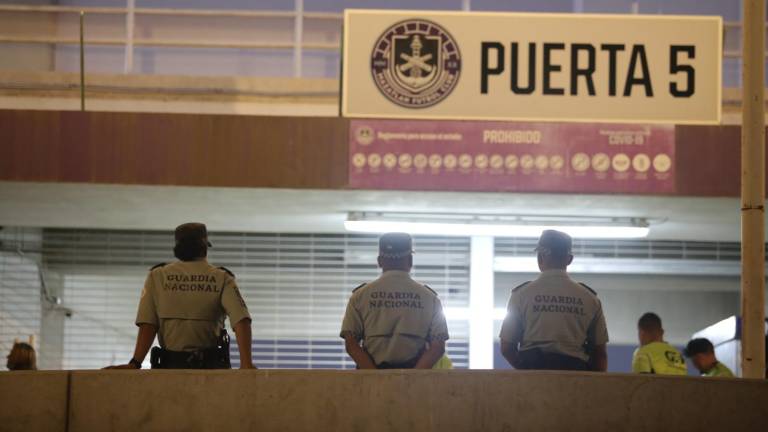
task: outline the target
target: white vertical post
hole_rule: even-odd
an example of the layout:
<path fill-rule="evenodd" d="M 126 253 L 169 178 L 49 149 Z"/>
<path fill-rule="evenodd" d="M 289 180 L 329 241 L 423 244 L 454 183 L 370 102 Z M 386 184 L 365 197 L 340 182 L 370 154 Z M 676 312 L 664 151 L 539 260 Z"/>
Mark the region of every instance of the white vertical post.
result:
<path fill-rule="evenodd" d="M 133 72 L 134 43 L 135 11 L 135 0 L 127 0 L 126 9 L 125 57 L 124 60 L 124 73 L 129 74 Z"/>
<path fill-rule="evenodd" d="M 493 270 L 494 254 L 494 238 L 483 236 L 471 237 L 470 282 L 469 349 L 469 369 L 492 369 L 494 356 L 494 336 L 493 332 L 494 320 L 494 274 Z"/>
<path fill-rule="evenodd" d="M 304 0 L 295 0 L 295 9 L 294 32 L 293 64 L 294 70 L 294 77 L 299 78 L 302 76 L 302 56 L 303 26 L 304 18 L 303 14 L 304 8 Z"/>
<path fill-rule="evenodd" d="M 574 0 L 573 5 L 573 9 L 574 13 L 584 13 L 584 0 Z"/>
<path fill-rule="evenodd" d="M 636 0 L 632 2 L 631 9 L 631 13 L 634 14 L 639 14 L 639 2 L 640 1 Z"/>

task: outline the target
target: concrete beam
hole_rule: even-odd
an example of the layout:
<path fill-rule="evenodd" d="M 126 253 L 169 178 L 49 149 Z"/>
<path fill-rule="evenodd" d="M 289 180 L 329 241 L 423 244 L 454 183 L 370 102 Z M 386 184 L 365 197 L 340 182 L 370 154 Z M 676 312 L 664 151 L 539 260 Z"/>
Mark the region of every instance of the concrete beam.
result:
<path fill-rule="evenodd" d="M 72 373 L 70 430 L 161 430 L 360 431 L 420 430 L 442 432 L 476 430 L 499 431 L 516 430 L 561 431 L 621 430 L 625 431 L 704 430 L 752 431 L 763 429 L 768 422 L 768 381 L 611 374 L 499 371 L 261 371 L 93 371 Z"/>
<path fill-rule="evenodd" d="M 20 371 L 16 372 L 0 372 L 0 430 L 8 432 L 47 431 L 66 431 L 67 422 L 68 372 L 63 371 L 59 372 L 33 372 Z"/>

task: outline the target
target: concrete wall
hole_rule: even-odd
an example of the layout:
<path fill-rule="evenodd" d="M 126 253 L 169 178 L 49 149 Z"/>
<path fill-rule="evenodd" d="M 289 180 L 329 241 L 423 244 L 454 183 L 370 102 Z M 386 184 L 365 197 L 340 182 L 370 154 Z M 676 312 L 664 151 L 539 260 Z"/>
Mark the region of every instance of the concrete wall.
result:
<path fill-rule="evenodd" d="M 65 431 L 67 424 L 67 397 L 69 372 L 0 372 L 0 430 L 6 432 L 27 431 Z"/>
<path fill-rule="evenodd" d="M 501 431 L 528 430 L 545 431 L 619 431 L 706 430 L 762 431 L 768 422 L 768 381 L 725 379 L 683 378 L 614 374 L 537 372 L 449 371 L 278 371 L 110 371 L 70 372 L 68 431 L 202 430 L 319 431 Z M 66 373 L 1 373 L 0 378 L 0 429 L 5 430 L 64 430 Z"/>

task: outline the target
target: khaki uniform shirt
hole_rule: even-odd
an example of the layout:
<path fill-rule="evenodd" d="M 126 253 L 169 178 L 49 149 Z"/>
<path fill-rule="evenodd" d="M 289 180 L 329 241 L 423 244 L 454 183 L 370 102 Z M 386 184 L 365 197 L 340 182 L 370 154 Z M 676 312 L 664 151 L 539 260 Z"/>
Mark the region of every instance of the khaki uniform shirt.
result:
<path fill-rule="evenodd" d="M 564 270 L 546 270 L 536 280 L 520 286 L 513 290 L 508 304 L 507 313 L 500 334 L 500 339 L 509 343 L 519 343 L 519 351 L 524 351 L 537 348 L 545 352 L 565 355 L 588 361 L 589 357 L 585 350 L 585 342 L 595 345 L 602 345 L 608 343 L 608 334 L 601 304 L 595 293 L 584 286 L 572 280 Z"/>
<path fill-rule="evenodd" d="M 144 323 L 158 327 L 158 338 L 160 346 L 171 351 L 196 351 L 215 347 L 226 316 L 229 316 L 232 326 L 245 318 L 250 318 L 249 312 L 236 284 L 234 277 L 226 271 L 211 265 L 205 260 L 196 261 L 179 261 L 153 268 L 147 277 L 140 301 L 136 321 L 137 325 Z"/>
<path fill-rule="evenodd" d="M 341 338 L 351 334 L 358 341 L 362 340 L 364 348 L 378 366 L 383 363 L 399 364 L 411 361 L 421 355 L 428 341 L 444 341 L 449 338 L 447 326 L 440 301 L 435 292 L 425 286 L 414 281 L 407 272 L 390 270 L 383 273 L 378 279 L 355 290 L 348 303 L 341 330 Z"/>

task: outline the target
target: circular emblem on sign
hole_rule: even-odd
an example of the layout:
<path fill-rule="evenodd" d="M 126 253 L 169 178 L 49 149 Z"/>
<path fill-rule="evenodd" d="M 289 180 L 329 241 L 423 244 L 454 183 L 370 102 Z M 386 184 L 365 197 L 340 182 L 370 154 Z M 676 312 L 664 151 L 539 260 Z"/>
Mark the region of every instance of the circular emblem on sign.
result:
<path fill-rule="evenodd" d="M 372 51 L 371 68 L 374 82 L 383 95 L 395 104 L 408 108 L 424 108 L 437 104 L 450 94 L 458 82 L 461 68 L 461 56 L 457 45 L 453 37 L 439 25 L 431 21 L 420 19 L 410 19 L 398 23 L 387 29 L 376 42 Z"/>
<path fill-rule="evenodd" d="M 654 157 L 653 164 L 654 169 L 658 172 L 663 173 L 669 171 L 672 165 L 671 158 L 666 154 L 662 153 Z"/>
<path fill-rule="evenodd" d="M 459 157 L 459 166 L 463 169 L 467 169 L 471 168 L 473 163 L 473 159 L 471 155 L 467 154 L 461 154 Z"/>
<path fill-rule="evenodd" d="M 540 170 L 544 170 L 548 167 L 549 163 L 549 160 L 547 156 L 543 155 L 537 155 L 535 159 L 535 164 L 536 168 Z"/>
<path fill-rule="evenodd" d="M 397 156 L 391 153 L 388 153 L 384 155 L 383 162 L 384 166 L 388 169 L 390 169 L 394 168 L 397 164 L 398 160 Z"/>
<path fill-rule="evenodd" d="M 565 163 L 563 157 L 559 155 L 555 155 L 551 157 L 550 156 L 549 164 L 552 169 L 557 171 L 562 169 L 563 168 Z"/>
<path fill-rule="evenodd" d="M 441 155 L 437 154 L 431 154 L 429 158 L 429 164 L 431 168 L 435 169 L 439 169 L 442 165 L 443 161 Z"/>
<path fill-rule="evenodd" d="M 413 161 L 415 167 L 419 169 L 423 169 L 427 166 L 428 160 L 427 156 L 423 154 L 416 154 Z"/>
<path fill-rule="evenodd" d="M 407 169 L 411 167 L 412 165 L 413 160 L 411 155 L 406 153 L 407 154 L 401 154 L 398 159 L 399 164 L 401 168 Z"/>
<path fill-rule="evenodd" d="M 501 155 L 495 154 L 491 156 L 490 160 L 490 164 L 491 168 L 496 169 L 500 169 L 503 167 L 504 163 L 504 159 Z"/>
<path fill-rule="evenodd" d="M 519 164 L 519 157 L 513 154 L 512 155 L 508 155 L 505 159 L 505 166 L 509 169 L 511 170 L 516 168 Z"/>
<path fill-rule="evenodd" d="M 366 163 L 366 159 L 367 159 L 365 155 L 361 153 L 355 153 L 357 154 L 353 155 L 352 161 L 353 165 L 357 168 L 362 168 L 364 167 Z"/>
<path fill-rule="evenodd" d="M 447 154 L 444 158 L 444 166 L 449 169 L 452 169 L 456 167 L 457 163 L 457 158 L 455 155 L 451 154 Z"/>
<path fill-rule="evenodd" d="M 607 154 L 603 153 L 598 153 L 592 156 L 592 166 L 595 171 L 600 172 L 604 172 L 608 170 L 611 164 L 610 158 Z"/>
<path fill-rule="evenodd" d="M 367 126 L 361 126 L 356 129 L 355 134 L 357 142 L 362 145 L 368 145 L 373 142 L 375 137 L 373 129 Z"/>
<path fill-rule="evenodd" d="M 612 166 L 615 171 L 620 172 L 624 172 L 628 170 L 631 164 L 631 160 L 630 160 L 629 156 L 623 153 L 619 153 L 613 156 L 612 162 Z"/>
<path fill-rule="evenodd" d="M 590 157 L 585 153 L 579 153 L 574 154 L 571 160 L 571 164 L 574 170 L 578 172 L 583 172 L 589 169 L 590 163 Z"/>
<path fill-rule="evenodd" d="M 372 168 L 378 168 L 381 164 L 382 160 L 380 155 L 376 153 L 373 153 L 368 156 L 368 161 L 367 159 L 368 165 Z"/>
<path fill-rule="evenodd" d="M 529 170 L 533 168 L 535 161 L 533 156 L 528 154 L 524 154 L 520 159 L 520 165 L 521 165 L 523 169 Z"/>
<path fill-rule="evenodd" d="M 483 169 L 487 168 L 489 161 L 488 156 L 484 154 L 477 154 L 475 158 L 475 166 L 478 168 Z"/>
<path fill-rule="evenodd" d="M 638 172 L 643 173 L 649 170 L 651 164 L 650 159 L 648 155 L 643 153 L 639 153 L 633 158 L 632 162 L 633 168 Z"/>

